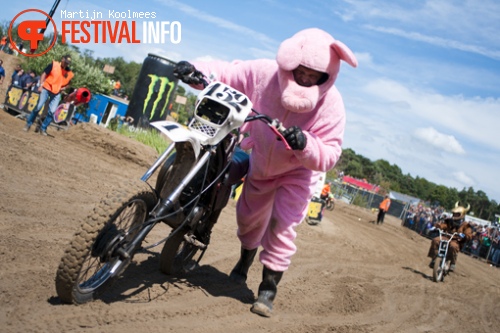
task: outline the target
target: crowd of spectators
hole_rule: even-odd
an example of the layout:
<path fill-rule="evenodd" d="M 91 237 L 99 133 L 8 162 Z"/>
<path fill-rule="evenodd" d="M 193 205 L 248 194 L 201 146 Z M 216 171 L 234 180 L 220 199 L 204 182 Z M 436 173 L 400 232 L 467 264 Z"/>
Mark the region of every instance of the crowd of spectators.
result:
<path fill-rule="evenodd" d="M 34 70 L 24 71 L 21 66 L 17 65 L 11 77 L 11 81 L 12 85 L 19 87 L 25 90 L 32 90 L 36 91 L 37 90 L 40 78 Z"/>
<path fill-rule="evenodd" d="M 19 40 L 16 42 L 12 41 L 9 37 L 5 35 L 0 38 L 0 51 L 4 52 L 5 53 L 17 56 L 19 54 L 18 50 L 20 50 L 23 52 L 25 52 L 23 41 Z"/>
<path fill-rule="evenodd" d="M 463 253 L 468 254 L 475 258 L 480 258 L 484 259 L 493 266 L 500 267 L 500 231 L 498 225 L 491 225 L 491 226 L 470 222 L 473 229 L 473 237 L 471 241 L 465 244 L 462 250 Z M 403 222 L 404 226 L 413 230 L 423 236 L 431 239 L 439 234 L 434 228 L 434 225 L 439 221 L 447 217 L 447 212 L 441 207 L 433 208 L 420 204 L 409 207 Z"/>

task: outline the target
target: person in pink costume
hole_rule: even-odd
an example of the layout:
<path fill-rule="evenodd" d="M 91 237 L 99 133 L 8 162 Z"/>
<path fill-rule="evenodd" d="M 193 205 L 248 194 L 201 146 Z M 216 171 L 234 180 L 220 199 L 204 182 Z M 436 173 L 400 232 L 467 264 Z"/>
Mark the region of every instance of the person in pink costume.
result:
<path fill-rule="evenodd" d="M 276 139 L 275 134 L 262 122 L 245 123 L 240 132 L 249 134 L 241 143 L 241 149 L 251 150 L 249 168 L 241 195 L 237 203 L 237 234 L 241 242 L 241 257 L 229 276 L 240 283 L 246 282 L 248 272 L 259 246 L 263 248 L 258 259 L 264 265 L 262 282 L 259 287 L 258 298 L 251 308 L 252 312 L 267 317 L 271 316 L 273 303 L 283 272 L 287 270 L 296 251 L 294 241 L 297 235 L 295 229 L 306 216 L 309 202 L 321 173 L 332 169 L 340 157 L 345 124 L 345 112 L 342 97 L 334 85 L 342 60 L 356 68 L 357 60 L 349 48 L 326 32 L 314 27 L 299 32 L 281 43 L 275 60 L 263 59 L 246 61 L 193 63 L 195 68 L 206 75 L 231 86 L 247 95 L 253 103 L 254 109 L 280 121 L 287 129 L 283 135 L 293 150 L 286 150 L 285 145 Z"/>

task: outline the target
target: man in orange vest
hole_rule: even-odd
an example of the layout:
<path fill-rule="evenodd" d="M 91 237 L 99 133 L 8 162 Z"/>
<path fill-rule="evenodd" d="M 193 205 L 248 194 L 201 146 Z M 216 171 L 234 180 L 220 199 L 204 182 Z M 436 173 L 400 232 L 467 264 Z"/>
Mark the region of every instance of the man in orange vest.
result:
<path fill-rule="evenodd" d="M 0 51 L 3 51 L 7 43 L 7 37 L 5 36 L 3 36 L 0 42 Z"/>
<path fill-rule="evenodd" d="M 327 182 L 322 189 L 322 191 L 320 195 L 320 198 L 324 200 L 327 200 L 331 191 L 331 183 L 329 182 Z"/>
<path fill-rule="evenodd" d="M 386 195 L 383 201 L 380 203 L 379 208 L 379 212 L 377 218 L 377 224 L 383 224 L 385 215 L 389 208 L 391 203 L 390 199 L 388 195 Z"/>
<path fill-rule="evenodd" d="M 40 128 L 40 133 L 46 136 L 47 134 L 46 130 L 53 118 L 53 115 L 60 101 L 61 97 L 60 93 L 70 82 L 74 75 L 69 66 L 71 65 L 71 55 L 64 55 L 61 60 L 61 62 L 54 61 L 46 67 L 40 78 L 40 85 L 39 89 L 40 95 L 39 101 L 37 106 L 28 117 L 24 130 L 28 131 L 34 122 L 38 114 L 48 99 L 49 100 L 48 113 Z"/>
<path fill-rule="evenodd" d="M 121 83 L 119 80 L 114 83 L 113 91 L 113 95 L 118 96 L 119 96 L 119 91 L 121 87 Z"/>

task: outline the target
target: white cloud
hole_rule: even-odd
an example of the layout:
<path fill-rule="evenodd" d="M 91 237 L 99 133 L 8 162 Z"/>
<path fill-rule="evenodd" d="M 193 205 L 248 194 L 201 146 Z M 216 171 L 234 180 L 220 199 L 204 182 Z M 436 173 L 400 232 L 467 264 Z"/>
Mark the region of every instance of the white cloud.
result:
<path fill-rule="evenodd" d="M 465 154 L 465 150 L 463 148 L 454 136 L 441 133 L 431 127 L 426 128 L 419 128 L 414 131 L 415 137 L 431 145 L 436 148 L 443 150 L 450 153 L 457 154 Z"/>
<path fill-rule="evenodd" d="M 359 65 L 364 67 L 373 66 L 373 60 L 371 54 L 367 52 L 355 52 L 355 57 L 357 58 Z"/>
<path fill-rule="evenodd" d="M 453 175 L 457 181 L 467 187 L 475 184 L 474 180 L 465 173 L 466 172 L 460 171 L 456 171 L 458 172 L 454 172 Z"/>
<path fill-rule="evenodd" d="M 230 21 L 226 19 L 209 14 L 187 5 L 182 2 L 171 0 L 156 0 L 163 4 L 177 9 L 195 18 L 212 24 L 216 26 L 236 33 L 241 36 L 245 36 L 253 39 L 272 49 L 273 49 L 280 43 L 267 35 Z"/>
<path fill-rule="evenodd" d="M 453 134 L 456 138 L 460 137 L 477 143 L 491 147 L 496 150 L 500 150 L 500 134 L 498 127 L 500 120 L 500 99 L 490 98 L 467 98 L 463 96 L 446 96 L 430 91 L 425 91 L 423 87 L 411 87 L 397 81 L 381 78 L 367 81 L 361 92 L 357 92 L 357 99 L 364 92 L 364 99 L 370 101 L 371 105 L 386 109 L 378 111 L 387 117 L 389 111 L 399 113 L 393 116 L 406 118 L 415 127 L 423 127 L 430 125 L 436 128 L 442 128 Z"/>
<path fill-rule="evenodd" d="M 445 48 L 454 49 L 474 53 L 497 60 L 500 60 L 500 51 L 492 50 L 491 49 L 472 44 L 469 44 L 454 40 L 435 36 L 426 35 L 421 33 L 404 31 L 404 30 L 396 28 L 377 27 L 370 25 L 364 26 L 368 29 L 375 31 L 394 35 L 408 39 L 427 43 L 433 45 Z"/>

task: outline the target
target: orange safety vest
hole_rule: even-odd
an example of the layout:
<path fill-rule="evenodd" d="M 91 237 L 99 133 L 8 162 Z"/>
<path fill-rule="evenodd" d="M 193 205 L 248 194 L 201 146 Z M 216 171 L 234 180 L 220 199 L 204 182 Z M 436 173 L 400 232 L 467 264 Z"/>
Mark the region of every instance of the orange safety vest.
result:
<path fill-rule="evenodd" d="M 52 70 L 47 76 L 43 84 L 43 88 L 48 90 L 55 94 L 57 94 L 60 92 L 61 88 L 69 84 L 69 83 L 74 76 L 74 73 L 71 71 L 67 71 L 61 67 L 61 63 L 53 60 L 52 66 Z"/>
<path fill-rule="evenodd" d="M 1 39 L 0 45 L 4 46 L 5 44 L 6 46 L 7 39 L 8 38 L 4 37 Z"/>
<path fill-rule="evenodd" d="M 385 211 L 386 212 L 387 212 L 389 208 L 391 203 L 389 198 L 385 198 L 381 203 L 379 206 L 379 208 Z"/>
<path fill-rule="evenodd" d="M 325 196 L 329 194 L 331 189 L 329 185 L 327 183 L 323 188 L 321 194 L 323 196 Z"/>

